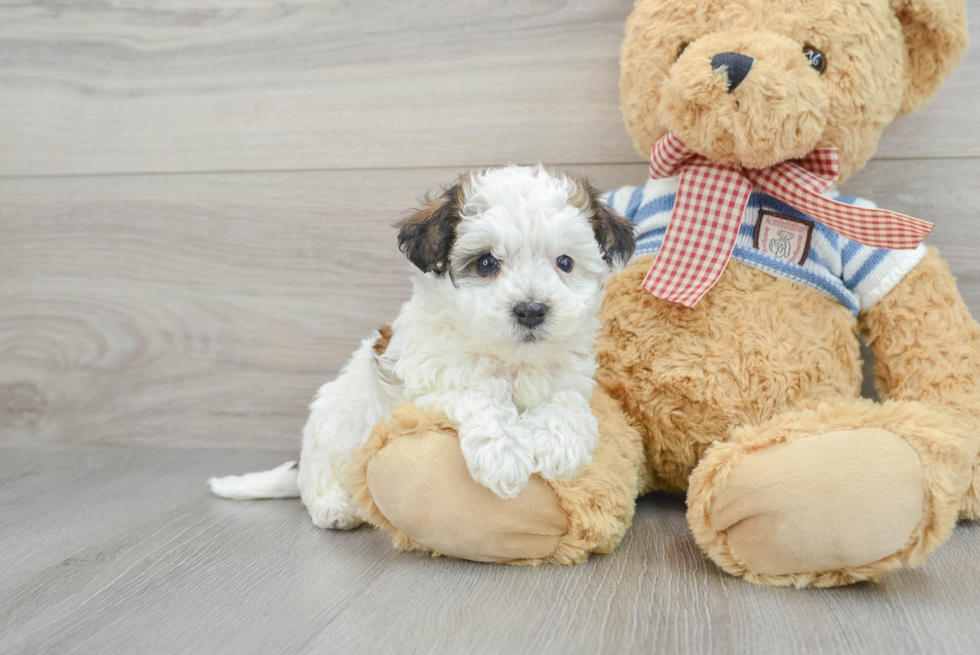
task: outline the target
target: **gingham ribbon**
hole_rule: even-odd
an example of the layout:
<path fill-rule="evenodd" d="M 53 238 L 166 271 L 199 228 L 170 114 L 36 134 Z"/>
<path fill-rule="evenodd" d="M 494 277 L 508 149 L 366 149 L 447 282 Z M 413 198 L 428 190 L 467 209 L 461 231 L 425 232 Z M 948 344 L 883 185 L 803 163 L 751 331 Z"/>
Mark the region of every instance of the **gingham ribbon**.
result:
<path fill-rule="evenodd" d="M 680 172 L 679 186 L 672 214 L 662 246 L 642 286 L 661 299 L 693 307 L 721 277 L 733 252 L 743 214 L 753 188 L 779 199 L 845 237 L 871 247 L 902 250 L 916 248 L 933 228 L 933 224 L 891 211 L 856 207 L 834 201 L 820 195 L 838 179 L 838 150 L 833 148 L 822 148 L 813 151 L 800 160 L 784 162 L 765 169 L 750 169 L 718 163 L 696 153 L 671 131 L 653 145 L 649 174 L 655 179 L 670 177 Z"/>

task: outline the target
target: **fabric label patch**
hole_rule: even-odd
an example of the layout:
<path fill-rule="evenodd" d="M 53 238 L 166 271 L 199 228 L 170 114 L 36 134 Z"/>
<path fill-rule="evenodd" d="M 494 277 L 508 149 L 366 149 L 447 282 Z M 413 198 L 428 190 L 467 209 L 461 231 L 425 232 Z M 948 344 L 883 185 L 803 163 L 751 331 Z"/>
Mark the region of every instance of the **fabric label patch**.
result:
<path fill-rule="evenodd" d="M 760 251 L 792 264 L 802 265 L 806 260 L 809 252 L 811 239 L 814 227 L 812 222 L 794 217 L 765 210 L 760 210 L 754 236 L 754 247 Z"/>

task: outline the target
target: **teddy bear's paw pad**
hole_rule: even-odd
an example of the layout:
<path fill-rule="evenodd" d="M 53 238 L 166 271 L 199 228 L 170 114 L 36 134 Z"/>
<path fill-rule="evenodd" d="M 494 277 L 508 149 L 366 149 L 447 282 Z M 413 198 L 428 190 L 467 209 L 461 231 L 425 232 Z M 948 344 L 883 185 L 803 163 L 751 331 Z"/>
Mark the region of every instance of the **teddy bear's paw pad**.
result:
<path fill-rule="evenodd" d="M 714 492 L 710 521 L 713 528 L 725 534 L 732 555 L 753 573 L 772 575 L 824 572 L 871 564 L 903 550 L 924 517 L 925 485 L 921 461 L 916 451 L 898 435 L 882 429 L 868 428 L 827 433 L 778 444 L 744 454 L 721 479 Z"/>
<path fill-rule="evenodd" d="M 346 530 L 351 530 L 361 525 L 363 521 L 360 511 L 349 494 L 339 489 L 332 489 L 313 500 L 308 509 L 315 526 L 323 529 Z"/>
<path fill-rule="evenodd" d="M 377 508 L 395 528 L 412 539 L 442 554 L 477 561 L 509 561 L 547 558 L 555 549 L 559 538 L 567 531 L 567 517 L 553 489 L 538 476 L 531 477 L 526 487 L 514 499 L 504 500 L 474 480 L 469 473 L 457 438 L 438 431 L 432 431 L 421 435 L 406 436 L 392 441 L 379 450 L 367 466 L 367 483 Z"/>

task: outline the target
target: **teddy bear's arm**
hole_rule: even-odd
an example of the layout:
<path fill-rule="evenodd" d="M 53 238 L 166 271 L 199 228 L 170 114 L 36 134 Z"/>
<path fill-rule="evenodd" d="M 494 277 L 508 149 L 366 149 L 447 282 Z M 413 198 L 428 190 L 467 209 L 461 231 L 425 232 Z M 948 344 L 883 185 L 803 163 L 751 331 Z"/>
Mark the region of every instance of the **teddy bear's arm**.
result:
<path fill-rule="evenodd" d="M 956 282 L 937 250 L 931 248 L 923 260 L 891 291 L 863 315 L 862 328 L 874 352 L 876 385 L 882 400 L 898 399 L 919 401 L 931 405 L 968 422 L 973 427 L 980 425 L 980 327 L 973 319 L 956 286 Z"/>
<path fill-rule="evenodd" d="M 874 353 L 876 386 L 882 400 L 918 401 L 942 410 L 962 422 L 964 439 L 980 440 L 980 327 L 971 316 L 946 263 L 935 249 L 931 248 L 925 258 L 891 291 L 862 316 L 862 328 Z M 980 468 L 977 468 L 962 507 L 963 516 L 973 518 L 980 516 Z"/>

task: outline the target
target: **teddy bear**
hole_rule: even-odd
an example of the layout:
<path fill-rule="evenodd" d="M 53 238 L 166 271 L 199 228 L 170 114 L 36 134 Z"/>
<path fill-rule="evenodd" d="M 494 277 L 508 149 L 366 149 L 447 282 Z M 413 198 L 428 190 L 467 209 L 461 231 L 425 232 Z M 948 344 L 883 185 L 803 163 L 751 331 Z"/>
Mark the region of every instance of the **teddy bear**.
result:
<path fill-rule="evenodd" d="M 401 405 L 354 456 L 352 489 L 368 521 L 389 531 L 396 547 L 489 562 L 573 564 L 614 549 L 629 527 L 637 496 L 656 490 L 686 494 L 688 522 L 695 541 L 720 569 L 757 584 L 831 587 L 867 579 L 921 562 L 948 538 L 958 518 L 975 519 L 980 513 L 980 334 L 940 253 L 918 243 L 930 226 L 837 193 L 832 182 L 845 179 L 872 158 L 883 129 L 898 115 L 917 109 L 933 96 L 967 47 L 965 7 L 961 0 L 705 0 L 696 3 L 638 0 L 628 20 L 621 60 L 621 103 L 626 125 L 640 155 L 652 157 L 649 181 L 610 192 L 605 202 L 637 226 L 637 256 L 608 282 L 596 347 L 599 366 L 591 405 L 601 433 L 593 458 L 572 480 L 533 479 L 518 497 L 504 501 L 469 478 L 452 424 L 445 417 L 411 405 Z M 861 334 L 871 347 L 879 402 L 861 398 Z"/>

